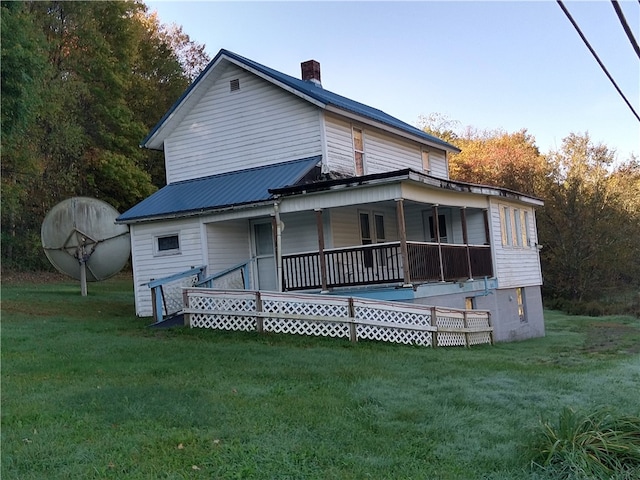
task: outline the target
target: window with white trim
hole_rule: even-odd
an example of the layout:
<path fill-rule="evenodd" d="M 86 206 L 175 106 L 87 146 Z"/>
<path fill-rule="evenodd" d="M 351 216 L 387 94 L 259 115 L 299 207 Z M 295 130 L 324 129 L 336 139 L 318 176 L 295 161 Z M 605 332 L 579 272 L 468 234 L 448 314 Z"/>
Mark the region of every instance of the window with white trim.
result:
<path fill-rule="evenodd" d="M 422 158 L 422 167 L 424 172 L 426 173 L 430 173 L 430 164 L 429 151 L 427 150 L 422 150 L 421 154 Z"/>
<path fill-rule="evenodd" d="M 179 234 L 175 233 L 175 234 L 156 236 L 154 239 L 154 254 L 157 256 L 179 254 L 180 252 L 180 247 Z"/>
<path fill-rule="evenodd" d="M 355 172 L 355 176 L 361 176 L 365 174 L 365 167 L 364 138 L 362 130 L 354 127 L 352 130 L 354 152 Z"/>
<path fill-rule="evenodd" d="M 359 219 L 362 245 L 369 245 L 375 243 L 382 243 L 386 242 L 386 237 L 384 225 L 384 216 L 380 213 L 372 213 L 364 211 L 359 211 Z M 373 251 L 367 249 L 364 253 L 364 263 L 367 268 L 373 267 L 374 262 Z M 378 262 L 382 265 L 386 265 L 386 258 L 381 254 L 379 254 Z"/>
<path fill-rule="evenodd" d="M 499 209 L 502 243 L 503 246 L 519 247 L 530 247 L 532 244 L 530 233 L 530 212 L 520 208 L 515 208 L 504 205 L 499 205 Z"/>

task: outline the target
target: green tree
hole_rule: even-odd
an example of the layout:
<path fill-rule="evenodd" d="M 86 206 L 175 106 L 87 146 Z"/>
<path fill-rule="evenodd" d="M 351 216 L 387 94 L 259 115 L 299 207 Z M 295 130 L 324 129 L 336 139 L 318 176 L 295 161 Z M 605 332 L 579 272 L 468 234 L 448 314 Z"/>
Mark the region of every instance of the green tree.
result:
<path fill-rule="evenodd" d="M 145 5 L 139 1 L 85 2 L 3 2 L 2 5 L 2 246 L 3 265 L 15 263 L 25 267 L 39 267 L 44 257 L 39 246 L 39 227 L 46 212 L 61 199 L 76 195 L 87 195 L 105 200 L 121 210 L 126 209 L 164 184 L 164 167 L 162 154 L 139 149 L 140 141 L 186 87 L 198 68 L 208 61 L 203 47 L 191 41 L 181 29 L 161 25 L 156 16 L 148 14 Z"/>
<path fill-rule="evenodd" d="M 604 145 L 593 143 L 588 134 L 580 135 L 572 133 L 564 139 L 559 150 L 550 153 L 547 157 L 552 169 L 545 196 L 545 205 L 539 217 L 540 238 L 545 247 L 541 255 L 545 277 L 545 291 L 549 296 L 581 301 L 596 299 L 604 288 L 639 282 L 637 276 L 638 240 L 640 236 L 640 222 L 637 190 L 632 193 L 626 193 L 629 183 L 639 185 L 640 174 L 637 164 L 626 164 L 613 170 L 614 152 Z"/>

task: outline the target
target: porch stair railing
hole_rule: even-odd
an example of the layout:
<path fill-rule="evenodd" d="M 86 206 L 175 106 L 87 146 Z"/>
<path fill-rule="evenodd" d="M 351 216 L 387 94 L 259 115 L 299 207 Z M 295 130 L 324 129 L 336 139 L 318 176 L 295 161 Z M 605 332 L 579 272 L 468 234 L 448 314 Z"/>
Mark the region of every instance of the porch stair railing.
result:
<path fill-rule="evenodd" d="M 357 298 L 288 292 L 284 293 L 256 291 L 220 290 L 196 288 L 185 288 L 184 293 L 184 304 L 185 324 L 195 328 L 283 333 L 345 338 L 355 341 L 366 339 L 424 346 L 467 346 L 493 343 L 493 332 L 489 311 L 466 310 Z"/>
<path fill-rule="evenodd" d="M 211 288 L 215 287 L 249 289 L 250 285 L 249 266 L 251 259 L 206 277 L 207 266 L 192 267 L 188 270 L 158 279 L 153 279 L 145 284 L 151 289 L 154 324 L 151 326 L 156 326 L 175 316 L 182 314 L 183 304 L 183 287 L 204 287 Z"/>

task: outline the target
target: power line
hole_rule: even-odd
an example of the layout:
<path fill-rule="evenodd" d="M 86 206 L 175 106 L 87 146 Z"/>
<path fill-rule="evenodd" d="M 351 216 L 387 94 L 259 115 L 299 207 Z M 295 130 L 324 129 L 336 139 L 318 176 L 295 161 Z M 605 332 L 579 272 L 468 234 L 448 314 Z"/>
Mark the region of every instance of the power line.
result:
<path fill-rule="evenodd" d="M 640 59 L 640 47 L 637 42 L 628 24 L 621 8 L 617 0 L 611 0 L 614 9 L 621 23 L 623 28 L 629 39 L 635 51 Z"/>
<path fill-rule="evenodd" d="M 615 88 L 628 106 L 631 110 L 635 117 L 640 121 L 640 117 L 626 97 L 619 87 L 602 62 L 590 44 L 569 12 L 566 8 L 561 0 L 557 0 L 557 2 L 585 44 L 596 60 L 603 71 L 612 83 Z"/>

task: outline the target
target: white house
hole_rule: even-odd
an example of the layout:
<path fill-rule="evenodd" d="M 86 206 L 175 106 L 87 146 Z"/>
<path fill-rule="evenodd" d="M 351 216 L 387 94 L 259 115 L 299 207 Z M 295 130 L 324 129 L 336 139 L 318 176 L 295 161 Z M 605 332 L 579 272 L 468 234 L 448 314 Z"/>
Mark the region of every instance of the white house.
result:
<path fill-rule="evenodd" d="M 511 340 L 545 335 L 540 287 L 542 283 L 534 209 L 544 204 L 539 199 L 497 187 L 461 183 L 449 179 L 447 155 L 458 148 L 380 111 L 321 88 L 320 67 L 314 60 L 302 63 L 302 79 L 292 77 L 222 49 L 143 141 L 142 147 L 164 151 L 167 185 L 120 216 L 116 222 L 130 226 L 136 309 L 138 316 L 152 316 L 153 306 L 147 282 L 205 264 L 211 274 L 248 261 L 252 288 L 273 291 L 301 291 L 491 311 L 495 340 Z"/>

